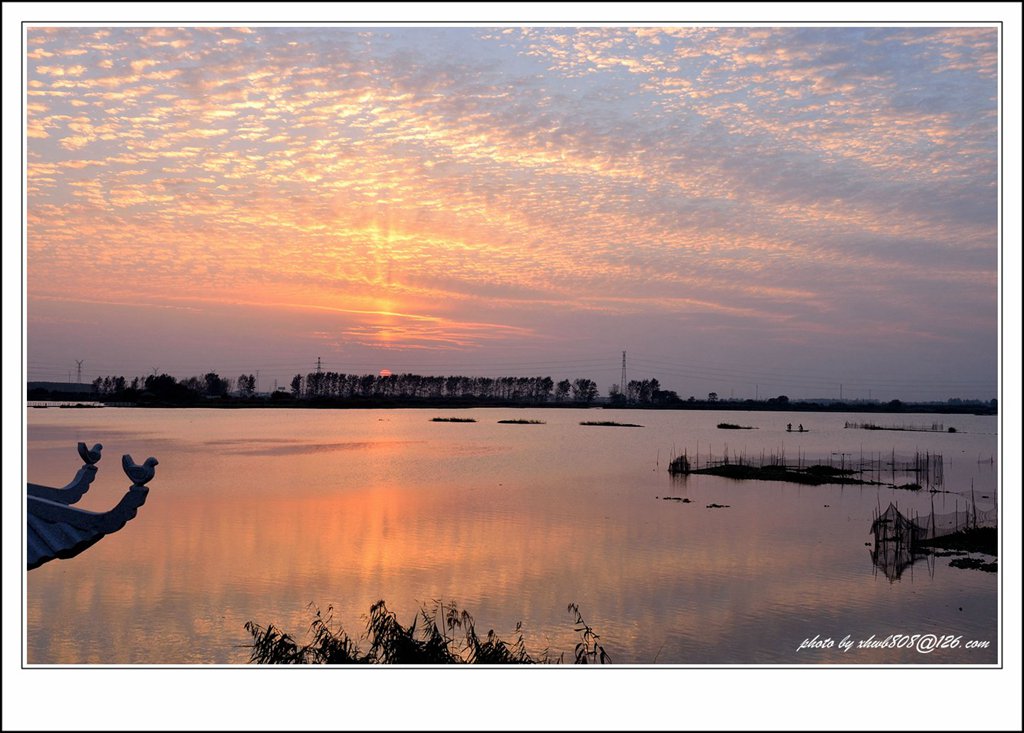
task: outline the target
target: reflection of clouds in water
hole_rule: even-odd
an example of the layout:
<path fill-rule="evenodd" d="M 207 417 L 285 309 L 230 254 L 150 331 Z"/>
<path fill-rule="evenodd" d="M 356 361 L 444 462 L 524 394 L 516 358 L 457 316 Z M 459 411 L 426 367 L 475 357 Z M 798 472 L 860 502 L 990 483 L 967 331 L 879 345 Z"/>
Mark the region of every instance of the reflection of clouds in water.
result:
<path fill-rule="evenodd" d="M 298 441 L 215 441 L 220 445 L 236 446 L 220 451 L 229 454 L 255 456 L 272 456 L 295 455 L 352 450 L 370 450 L 389 449 L 421 441 L 389 441 L 355 442 L 311 443 Z M 253 446 L 252 443 L 263 443 L 263 446 Z"/>
<path fill-rule="evenodd" d="M 457 445 L 447 446 L 445 450 L 447 455 L 467 456 L 480 455 L 492 455 L 511 451 L 510 447 L 504 446 L 480 444 L 468 444 L 464 445 Z"/>
<path fill-rule="evenodd" d="M 355 441 L 315 443 L 300 440 L 252 439 L 224 439 L 207 442 L 207 445 L 223 454 L 254 456 L 274 456 L 297 455 L 342 451 L 364 451 L 389 450 L 402 447 L 425 444 L 429 441 L 418 440 L 368 441 Z M 490 455 L 509 451 L 507 447 L 481 444 L 476 444 L 448 446 L 445 451 L 447 455 L 469 456 L 474 455 Z"/>
<path fill-rule="evenodd" d="M 31 420 L 27 426 L 27 438 L 32 441 L 48 441 L 55 440 L 66 441 L 69 435 L 76 435 L 84 431 L 73 426 L 55 425 L 32 425 Z M 99 427 L 89 427 L 87 431 L 89 435 L 107 439 L 116 439 L 120 438 L 133 440 L 150 435 L 156 435 L 156 431 L 152 430 L 136 429 L 131 430 Z"/>

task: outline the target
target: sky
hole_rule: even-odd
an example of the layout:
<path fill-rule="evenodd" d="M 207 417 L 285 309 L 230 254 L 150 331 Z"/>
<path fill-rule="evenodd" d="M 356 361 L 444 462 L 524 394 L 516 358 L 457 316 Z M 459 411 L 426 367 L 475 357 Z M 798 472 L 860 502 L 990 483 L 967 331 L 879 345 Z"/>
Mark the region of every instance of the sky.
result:
<path fill-rule="evenodd" d="M 682 396 L 765 397 L 931 400 L 996 398 L 999 326 L 998 29 L 989 27 L 718 27 L 708 26 L 442 27 L 44 26 L 25 29 L 26 362 L 28 380 L 66 381 L 111 375 L 259 373 L 262 391 L 316 368 L 348 372 L 591 377 L 603 393 L 619 382 L 625 350 L 628 379 L 655 378 Z"/>

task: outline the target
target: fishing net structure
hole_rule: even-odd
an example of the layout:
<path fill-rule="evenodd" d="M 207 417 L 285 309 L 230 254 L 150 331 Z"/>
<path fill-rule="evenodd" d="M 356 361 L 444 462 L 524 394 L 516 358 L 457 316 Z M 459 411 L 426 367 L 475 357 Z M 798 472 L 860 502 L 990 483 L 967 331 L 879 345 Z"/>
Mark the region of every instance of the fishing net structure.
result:
<path fill-rule="evenodd" d="M 916 513 L 908 515 L 901 513 L 895 504 L 890 503 L 884 512 L 878 514 L 874 517 L 871 529 L 877 542 L 898 542 L 906 544 L 914 544 L 966 530 L 987 527 L 996 528 L 998 524 L 998 508 L 994 507 L 984 510 L 978 509 L 973 497 L 961 507 L 958 505 L 952 512 L 940 513 L 932 512 L 923 516 Z"/>
<path fill-rule="evenodd" d="M 978 510 L 972 491 L 972 496 L 962 507 L 958 504 L 953 512 L 940 513 L 932 512 L 923 516 L 916 513 L 903 514 L 893 502 L 884 511 L 875 513 L 870 531 L 874 536 L 874 545 L 871 552 L 875 569 L 882 571 L 891 582 L 899 580 L 905 570 L 911 567 L 916 560 L 926 558 L 930 574 L 934 572 L 934 558 L 923 550 L 924 543 L 934 539 L 953 535 L 967 530 L 998 527 L 998 507 Z"/>

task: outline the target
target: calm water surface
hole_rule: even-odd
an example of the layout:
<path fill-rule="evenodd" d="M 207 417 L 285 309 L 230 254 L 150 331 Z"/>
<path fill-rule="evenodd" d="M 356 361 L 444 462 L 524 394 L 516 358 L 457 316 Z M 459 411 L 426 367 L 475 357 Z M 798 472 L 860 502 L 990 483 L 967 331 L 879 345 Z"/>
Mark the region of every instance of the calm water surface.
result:
<path fill-rule="evenodd" d="M 360 636 L 370 604 L 383 598 L 406 624 L 423 604 L 455 601 L 474 615 L 479 629 L 510 639 L 521 620 L 529 649 L 571 653 L 577 639 L 565 606 L 575 601 L 616 663 L 657 664 L 987 664 L 997 662 L 997 575 L 949 567 L 947 557 L 921 559 L 892 581 L 872 563 L 869 548 L 872 511 L 894 499 L 906 510 L 962 511 L 973 486 L 979 509 L 994 506 L 997 480 L 997 418 L 984 416 L 565 410 L 172 410 L 103 408 L 90 410 L 28 409 L 28 481 L 62 487 L 79 467 L 76 441 L 105 445 L 97 480 L 78 506 L 97 511 L 111 509 L 128 487 L 119 455 L 161 460 L 147 502 L 133 522 L 72 560 L 54 560 L 27 574 L 27 659 L 30 664 L 230 664 L 247 662 L 245 622 L 272 623 L 300 636 L 309 625 L 308 603 L 329 606 L 351 635 Z M 939 452 L 945 457 L 943 493 L 909 492 L 871 486 L 815 486 L 697 476 L 674 481 L 665 469 L 673 451 L 720 455 L 726 450 L 751 456 L 773 451 L 841 462 L 873 454 Z M 863 639 L 926 633 L 963 636 L 960 648 L 924 654 L 908 650 L 796 650 L 807 637 Z M 847 421 L 922 425 L 940 421 L 957 433 L 844 430 Z M 581 420 L 641 423 L 644 428 L 584 427 Z M 473 416 L 477 423 L 433 423 L 433 416 Z M 545 425 L 498 425 L 508 418 L 545 420 Z M 717 430 L 722 421 L 757 426 L 758 430 Z M 974 639 L 991 642 L 988 650 L 963 648 Z M 810 433 L 786 433 L 786 423 L 803 424 Z"/>

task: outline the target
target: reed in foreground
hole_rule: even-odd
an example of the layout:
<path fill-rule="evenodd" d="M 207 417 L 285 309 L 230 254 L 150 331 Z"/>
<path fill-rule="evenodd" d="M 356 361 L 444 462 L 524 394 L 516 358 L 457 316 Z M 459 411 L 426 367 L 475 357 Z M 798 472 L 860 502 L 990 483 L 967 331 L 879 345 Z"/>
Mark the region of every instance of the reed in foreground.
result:
<path fill-rule="evenodd" d="M 252 637 L 249 662 L 257 664 L 391 664 L 408 665 L 487 664 L 498 665 L 563 663 L 564 653 L 555 658 L 546 650 L 536 657 L 527 652 L 520 623 L 516 627 L 516 639 L 511 642 L 502 641 L 491 629 L 483 639 L 478 635 L 473 617 L 454 603 L 447 604 L 437 601 L 431 611 L 424 607 L 408 628 L 402 625 L 395 614 L 387 609 L 382 599 L 371 606 L 364 638 L 370 645 L 366 653 L 360 650 L 357 643 L 339 626 L 333 627 L 332 606 L 325 613 L 311 604 L 315 614 L 308 630 L 311 640 L 301 645 L 294 637 L 271 624 L 263 627 L 250 620 L 244 626 Z M 600 638 L 584 620 L 575 603 L 569 603 L 568 609 L 580 639 L 575 647 L 573 658 L 576 664 L 611 664 L 611 659 L 600 643 Z M 418 633 L 416 627 L 421 620 L 422 625 Z"/>

